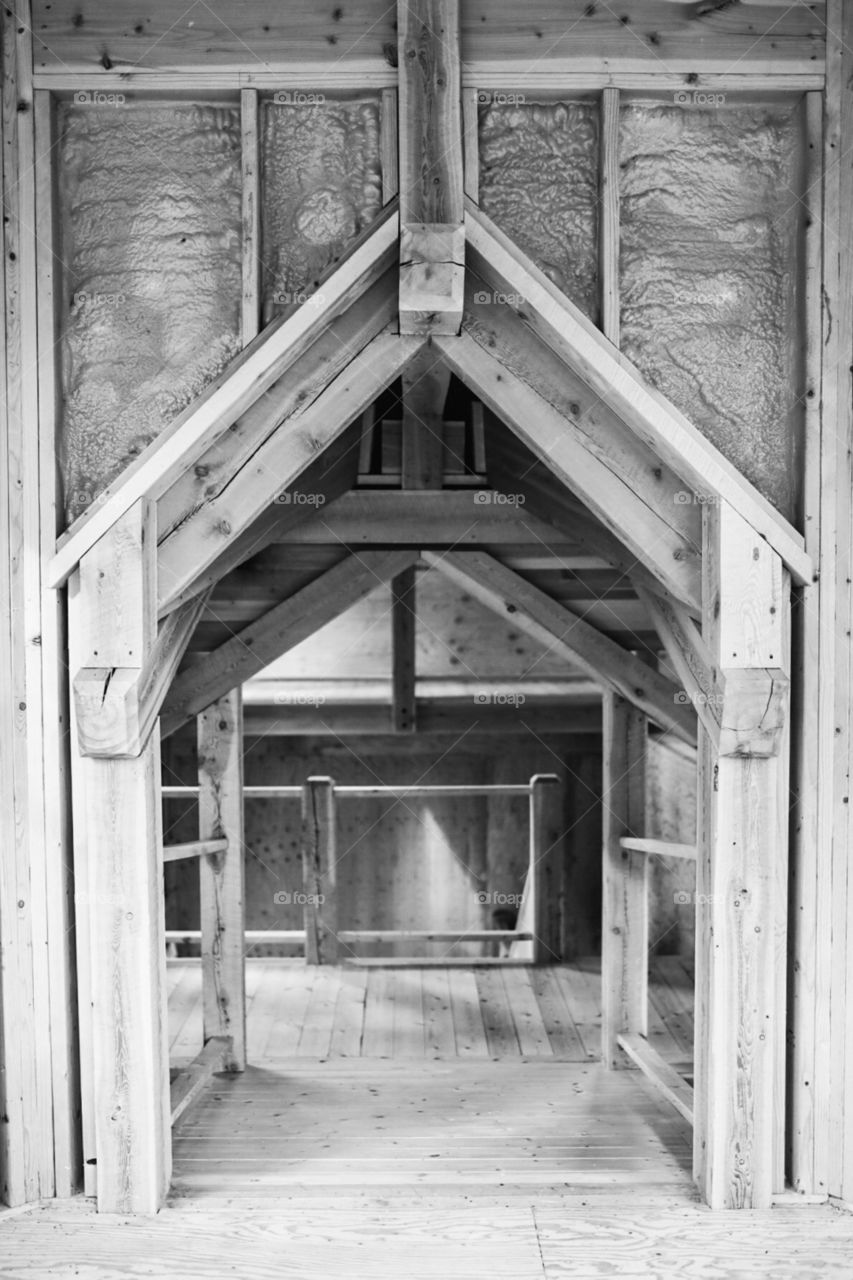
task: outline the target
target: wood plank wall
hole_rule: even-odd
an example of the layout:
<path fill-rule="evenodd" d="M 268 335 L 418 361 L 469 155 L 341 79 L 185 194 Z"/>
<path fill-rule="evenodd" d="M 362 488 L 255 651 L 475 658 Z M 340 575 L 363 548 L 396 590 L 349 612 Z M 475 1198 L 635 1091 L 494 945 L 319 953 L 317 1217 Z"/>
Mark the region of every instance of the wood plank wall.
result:
<path fill-rule="evenodd" d="M 80 1170 L 76 1096 L 73 967 L 70 948 L 71 892 L 67 821 L 66 762 L 67 736 L 59 597 L 42 589 L 43 555 L 52 554 L 56 529 L 55 468 L 51 338 L 42 368 L 36 358 L 38 325 L 51 325 L 50 184 L 43 165 L 34 168 L 35 101 L 32 86 L 31 20 L 27 0 L 2 10 L 3 73 L 2 130 L 4 215 L 0 319 L 6 355 L 0 362 L 0 534 L 5 545 L 0 560 L 0 866 L 0 1041 L 5 1047 L 5 1070 L 0 1080 L 0 1109 L 8 1121 L 0 1126 L 0 1197 L 13 1204 L 74 1191 Z M 37 261 L 37 231 L 48 234 Z"/>

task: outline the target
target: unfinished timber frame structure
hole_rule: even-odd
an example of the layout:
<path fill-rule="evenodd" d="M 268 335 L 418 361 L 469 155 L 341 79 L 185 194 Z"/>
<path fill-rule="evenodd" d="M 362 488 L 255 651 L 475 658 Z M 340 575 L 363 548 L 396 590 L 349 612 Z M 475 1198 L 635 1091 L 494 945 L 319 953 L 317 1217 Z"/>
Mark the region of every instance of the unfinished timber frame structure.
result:
<path fill-rule="evenodd" d="M 169 1189 L 171 1112 L 166 1039 L 159 736 L 197 717 L 201 760 L 199 841 L 205 944 L 205 1061 L 243 1067 L 240 684 L 382 581 L 404 593 L 413 564 L 424 561 L 592 674 L 605 690 L 603 1060 L 614 1068 L 638 1062 L 694 1121 L 694 1175 L 709 1206 L 764 1207 L 782 1190 L 853 1200 L 853 1075 L 851 815 L 847 800 L 850 760 L 853 273 L 853 4 L 694 6 L 650 0 L 625 24 L 576 2 L 539 5 L 534 32 L 497 0 L 481 20 L 457 0 L 400 0 L 391 50 L 361 37 L 383 18 L 374 0 L 337 12 L 333 42 L 311 5 L 226 4 L 221 29 L 191 48 L 157 1 L 41 5 L 3 0 L 4 365 L 0 510 L 10 553 L 0 566 L 2 783 L 0 909 L 3 1088 L 0 1139 L 4 1193 L 12 1205 L 85 1187 L 104 1211 L 156 1212 Z M 621 90 L 681 88 L 806 93 L 810 151 L 804 329 L 807 419 L 804 534 L 792 526 L 619 351 L 617 155 L 607 141 Z M 134 92 L 240 90 L 244 136 L 243 351 L 71 527 L 60 529 L 55 460 L 57 406 L 52 103 L 63 92 L 133 87 Z M 478 547 L 436 551 L 430 537 L 352 558 L 255 622 L 251 640 L 179 667 L 210 590 L 281 524 L 276 496 L 312 483 L 347 429 L 395 379 L 404 379 L 404 470 L 411 488 L 429 488 L 436 469 L 427 395 L 454 373 L 525 445 L 600 523 L 605 554 L 629 564 L 683 689 L 618 647 Z M 385 210 L 325 279 L 317 305 L 296 307 L 259 329 L 257 93 L 285 83 L 313 89 L 379 88 L 400 142 L 384 156 Z M 476 91 L 493 87 L 602 92 L 605 179 L 602 208 L 603 331 L 595 327 L 477 207 Z M 697 998 L 695 1091 L 663 1068 L 646 1044 L 646 858 L 642 793 L 648 723 L 699 749 L 700 822 L 695 846 L 676 849 L 697 864 Z M 237 30 L 266 23 L 266 68 L 244 66 Z M 412 724 L 412 676 L 395 669 L 395 724 Z M 350 487 L 331 463 L 324 472 L 333 499 Z M 510 301 L 484 309 L 483 288 Z M 138 60 L 159 34 L 154 61 Z"/>

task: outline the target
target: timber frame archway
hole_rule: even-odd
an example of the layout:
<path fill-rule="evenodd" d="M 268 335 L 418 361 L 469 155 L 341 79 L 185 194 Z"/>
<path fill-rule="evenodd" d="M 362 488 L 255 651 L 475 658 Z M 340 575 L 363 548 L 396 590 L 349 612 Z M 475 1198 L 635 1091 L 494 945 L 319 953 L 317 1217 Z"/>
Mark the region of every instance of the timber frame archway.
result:
<path fill-rule="evenodd" d="M 249 555 L 266 527 L 282 517 L 275 498 L 295 491 L 361 412 L 398 376 L 414 385 L 437 365 L 456 373 L 590 511 L 636 564 L 636 582 L 686 694 L 623 659 L 618 672 L 595 668 L 606 686 L 605 747 L 610 768 L 613 818 L 606 848 L 610 919 L 631 911 L 644 877 L 620 840 L 643 835 L 629 783 L 647 718 L 689 737 L 695 711 L 701 760 L 694 1174 L 712 1207 L 766 1207 L 780 1186 L 785 1140 L 786 949 L 789 783 L 791 650 L 790 587 L 812 588 L 816 567 L 802 537 L 619 352 L 612 322 L 602 334 L 484 217 L 465 181 L 457 6 L 450 0 L 422 0 L 399 8 L 400 193 L 322 285 L 322 301 L 295 309 L 257 334 L 257 315 L 245 325 L 246 349 L 60 539 L 46 578 L 51 590 L 68 586 L 68 637 L 77 751 L 72 759 L 80 969 L 81 1067 L 93 1080 L 83 1125 L 102 1210 L 154 1212 L 169 1189 L 170 1124 L 165 1009 L 158 716 L 178 713 L 175 675 L 210 586 Z M 605 940 L 605 1015 L 613 1066 L 616 1036 L 641 1034 L 632 955 L 621 927 Z M 549 621 L 480 555 L 437 557 L 496 607 L 519 606 L 529 624 L 547 630 Z M 483 288 L 511 301 L 490 307 L 476 298 Z"/>

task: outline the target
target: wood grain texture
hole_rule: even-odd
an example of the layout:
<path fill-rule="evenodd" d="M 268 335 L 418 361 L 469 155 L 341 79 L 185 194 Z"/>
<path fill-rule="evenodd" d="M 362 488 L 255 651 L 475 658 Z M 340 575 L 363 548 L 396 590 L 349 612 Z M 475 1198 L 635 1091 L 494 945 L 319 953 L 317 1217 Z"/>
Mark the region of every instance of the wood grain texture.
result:
<path fill-rule="evenodd" d="M 86 834 L 88 882 L 76 891 L 89 896 L 87 962 L 90 966 L 92 1003 L 91 1060 L 96 1085 L 92 1100 L 99 1208 L 115 1212 L 156 1212 L 167 1192 L 170 1169 L 170 1136 L 166 1029 L 165 956 L 161 818 L 159 796 L 159 745 L 151 739 L 138 758 L 122 760 L 71 758 L 77 781 L 74 794 L 75 831 Z M 79 571 L 79 609 L 74 616 L 74 646 L 86 665 L 142 666 L 151 651 L 156 634 L 154 513 L 150 503 L 137 503 L 84 558 Z"/>
<path fill-rule="evenodd" d="M 602 1060 L 611 1068 L 626 1065 L 619 1052 L 618 1034 L 647 1035 L 648 936 L 648 860 L 646 855 L 622 848 L 622 836 L 644 833 L 646 821 L 646 743 L 648 728 L 644 715 L 621 698 L 610 693 L 604 701 L 603 780 L 602 1032 Z"/>
<path fill-rule="evenodd" d="M 113 67 L 137 83 L 153 72 L 209 73 L 221 69 L 243 74 L 248 84 L 266 72 L 274 85 L 301 70 L 305 78 L 296 82 L 311 89 L 325 85 L 330 74 L 345 73 L 352 83 L 393 83 L 397 56 L 394 8 L 378 0 L 363 0 L 357 7 L 320 16 L 308 0 L 289 4 L 284 12 L 273 0 L 226 0 L 215 12 L 181 23 L 163 0 L 118 0 L 106 10 L 91 0 L 39 0 L 34 7 L 37 71 L 101 74 Z M 479 9 L 462 6 L 462 51 L 468 84 L 480 85 L 484 71 L 494 70 L 504 86 L 531 68 L 618 76 L 620 69 L 681 76 L 716 70 L 748 76 L 757 73 L 795 71 L 821 73 L 824 53 L 823 4 L 812 9 L 750 3 L 723 9 L 706 9 L 651 0 L 625 24 L 619 14 L 600 6 L 592 10 L 581 0 L 551 0 L 537 7 L 535 20 L 507 0 L 493 0 Z"/>
<path fill-rule="evenodd" d="M 547 648 L 566 655 L 567 659 L 637 706 L 663 727 L 689 743 L 695 742 L 695 720 L 692 709 L 677 700 L 677 688 L 667 677 L 661 676 L 564 606 L 558 605 L 521 576 L 506 568 L 496 559 L 480 551 L 444 552 L 424 551 L 423 558 L 429 566 L 460 583 L 502 617 L 511 614 L 516 627 L 539 639 Z"/>
<path fill-rule="evenodd" d="M 199 877 L 205 1044 L 212 1036 L 228 1042 L 223 1054 L 224 1070 L 241 1071 L 246 1065 L 246 1034 L 244 865 L 243 794 L 243 746 L 241 692 L 237 688 L 216 701 L 198 717 L 199 837 L 203 840 L 226 840 L 224 851 L 204 856 L 199 863 Z"/>
<path fill-rule="evenodd" d="M 208 656 L 197 659 L 174 680 L 163 708 L 162 734 L 168 736 L 214 700 L 248 679 L 293 647 L 305 640 L 351 605 L 394 577 L 414 561 L 417 552 L 405 549 L 395 552 L 363 552 L 348 558 L 272 609 Z"/>
<path fill-rule="evenodd" d="M 55 384 L 50 334 L 53 321 L 52 261 L 47 238 L 38 250 L 39 233 L 51 236 L 52 192 L 44 161 L 36 168 L 31 15 L 27 0 L 17 0 L 3 9 L 0 31 L 2 42 L 2 190 L 4 211 L 0 279 L 0 525 L 4 544 L 0 567 L 0 664 L 4 673 L 0 695 L 0 787 L 4 797 L 0 827 L 4 853 L 0 861 L 0 1037 L 7 1060 L 0 1078 L 0 1112 L 9 1119 L 0 1126 L 0 1197 L 15 1205 L 62 1189 L 68 1195 L 79 1174 L 69 1091 L 75 1051 L 69 973 L 70 851 L 64 801 L 63 681 L 60 603 L 44 589 L 42 557 L 51 555 L 56 531 L 56 479 L 54 466 Z M 44 396 L 43 418 L 39 417 L 39 396 Z M 45 331 L 41 350 L 37 341 L 42 325 Z"/>
<path fill-rule="evenodd" d="M 397 5 L 399 80 L 400 140 L 400 194 L 401 224 L 461 224 L 463 211 L 460 76 L 460 8 L 458 0 L 415 0 Z"/>

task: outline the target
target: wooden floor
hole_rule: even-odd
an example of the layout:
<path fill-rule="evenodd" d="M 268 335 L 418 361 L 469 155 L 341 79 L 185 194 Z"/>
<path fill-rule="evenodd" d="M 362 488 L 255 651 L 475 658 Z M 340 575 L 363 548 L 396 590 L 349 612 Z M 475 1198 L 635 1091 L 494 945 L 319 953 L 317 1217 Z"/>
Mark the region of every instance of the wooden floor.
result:
<path fill-rule="evenodd" d="M 468 1280 L 600 1280 L 601 1276 L 641 1280 L 757 1280 L 850 1280 L 853 1254 L 853 1217 L 823 1206 L 778 1208 L 765 1212 L 714 1213 L 674 1196 L 621 1187 L 618 1195 L 566 1194 L 558 1200 L 509 1200 L 470 1204 L 461 1198 L 388 1203 L 340 1200 L 294 1204 L 275 1200 L 170 1205 L 154 1219 L 126 1219 L 96 1214 L 88 1202 L 54 1202 L 40 1208 L 0 1215 L 0 1275 L 9 1280 L 177 1280 Z"/>
<path fill-rule="evenodd" d="M 254 1066 L 294 1058 L 423 1058 L 430 1059 L 545 1058 L 587 1063 L 599 1057 L 600 995 L 599 961 L 591 959 L 565 967 L 442 967 L 402 968 L 306 967 L 302 961 L 252 960 L 247 961 L 248 1057 Z M 686 964 L 674 956 L 655 959 L 650 977 L 649 1039 L 667 1059 L 688 1075 L 691 1068 L 693 1024 L 692 980 Z M 202 1043 L 200 966 L 196 961 L 171 961 L 168 969 L 171 1059 L 173 1066 L 182 1066 L 196 1055 Z"/>
<path fill-rule="evenodd" d="M 636 1070 L 605 1072 L 596 1060 L 599 986 L 594 963 L 553 970 L 307 970 L 300 963 L 250 962 L 250 1068 L 239 1076 L 220 1075 L 174 1129 L 174 1194 L 155 1220 L 96 1215 L 90 1203 L 80 1200 L 0 1214 L 0 1275 L 12 1280 L 157 1278 L 267 1280 L 437 1280 L 590 1280 L 594 1277 L 813 1280 L 853 1276 L 853 1217 L 826 1206 L 787 1205 L 767 1212 L 711 1213 L 697 1202 L 690 1175 L 690 1131 Z M 689 976 L 676 960 L 654 966 L 650 1034 L 671 1060 L 689 1061 L 692 1015 Z M 198 966 L 170 965 L 172 1045 L 176 1063 L 192 1056 L 201 1040 Z"/>

